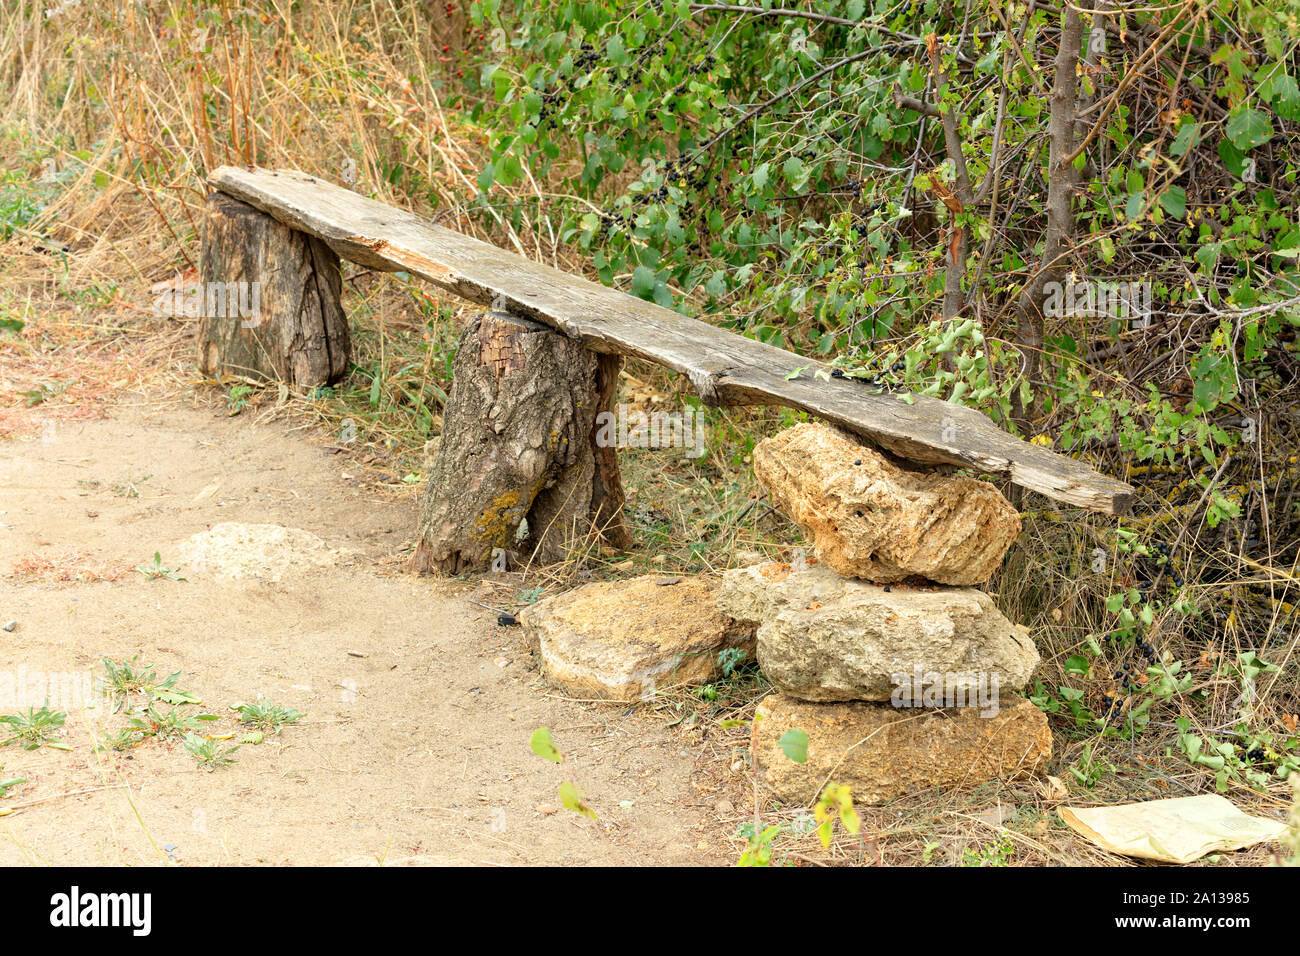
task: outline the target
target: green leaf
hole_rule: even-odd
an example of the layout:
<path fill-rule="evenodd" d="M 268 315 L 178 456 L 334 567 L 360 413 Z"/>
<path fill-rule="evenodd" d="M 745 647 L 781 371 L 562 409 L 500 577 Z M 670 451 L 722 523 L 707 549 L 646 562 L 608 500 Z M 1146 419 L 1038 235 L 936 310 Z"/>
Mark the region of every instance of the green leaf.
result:
<path fill-rule="evenodd" d="M 1300 121 L 1300 88 L 1297 84 L 1296 78 L 1287 73 L 1279 73 L 1274 76 L 1269 84 L 1267 96 L 1276 111 L 1282 118 L 1293 122 Z"/>
<path fill-rule="evenodd" d="M 1225 132 L 1236 148 L 1244 153 L 1263 144 L 1273 137 L 1274 131 L 1271 121 L 1267 113 L 1247 107 L 1239 107 L 1231 112 L 1225 127 Z"/>
<path fill-rule="evenodd" d="M 616 65 L 621 66 L 626 65 L 630 60 L 621 37 L 615 34 L 607 43 L 606 48 L 606 54 L 610 62 Z"/>
<path fill-rule="evenodd" d="M 790 188 L 796 191 L 800 191 L 806 183 L 808 178 L 808 172 L 802 160 L 797 157 L 791 157 L 785 163 L 781 169 Z"/>
<path fill-rule="evenodd" d="M 1231 143 L 1229 139 L 1225 138 L 1220 140 L 1217 151 L 1225 166 L 1236 178 L 1242 178 L 1245 168 L 1244 153 Z"/>
<path fill-rule="evenodd" d="M 833 826 L 833 821 L 828 818 L 818 827 L 817 832 L 820 841 L 824 847 L 829 847 L 831 841 Z"/>
<path fill-rule="evenodd" d="M 490 81 L 492 85 L 494 98 L 499 101 L 505 99 L 512 85 L 510 77 L 505 71 L 501 71 L 493 67 L 493 72 L 490 77 Z"/>
<path fill-rule="evenodd" d="M 1200 354 L 1192 366 L 1193 388 L 1193 400 L 1201 410 L 1208 412 L 1230 397 L 1234 392 L 1232 364 L 1222 355 L 1211 352 Z"/>
<path fill-rule="evenodd" d="M 530 747 L 535 754 L 551 762 L 558 763 L 563 762 L 563 756 L 554 743 L 548 728 L 542 726 L 534 732 L 530 741 Z"/>
<path fill-rule="evenodd" d="M 188 692 L 162 689 L 155 689 L 151 692 L 151 696 L 166 703 L 174 705 L 201 704 L 201 700 Z"/>
<path fill-rule="evenodd" d="M 809 739 L 807 733 L 797 728 L 792 728 L 781 737 L 778 744 L 787 758 L 796 763 L 802 764 L 806 762 Z"/>
<path fill-rule="evenodd" d="M 1195 122 L 1188 122 L 1181 127 L 1170 149 L 1170 155 L 1179 158 L 1188 153 L 1196 144 L 1199 138 L 1199 124 Z"/>
<path fill-rule="evenodd" d="M 1172 186 L 1160 195 L 1160 206 L 1172 217 L 1179 220 L 1185 219 L 1186 209 L 1186 191 L 1182 187 Z"/>
<path fill-rule="evenodd" d="M 656 275 L 654 270 L 647 266 L 641 265 L 634 270 L 632 278 L 632 294 L 644 299 L 650 299 L 654 294 L 656 287 Z"/>
<path fill-rule="evenodd" d="M 576 785 L 569 781 L 565 781 L 559 787 L 559 793 L 562 803 L 565 808 L 594 820 L 598 819 L 596 813 L 586 804 L 580 791 Z"/>
<path fill-rule="evenodd" d="M 1086 656 L 1077 654 L 1069 656 L 1063 666 L 1064 672 L 1068 674 L 1075 674 L 1083 676 L 1087 675 L 1091 664 Z"/>

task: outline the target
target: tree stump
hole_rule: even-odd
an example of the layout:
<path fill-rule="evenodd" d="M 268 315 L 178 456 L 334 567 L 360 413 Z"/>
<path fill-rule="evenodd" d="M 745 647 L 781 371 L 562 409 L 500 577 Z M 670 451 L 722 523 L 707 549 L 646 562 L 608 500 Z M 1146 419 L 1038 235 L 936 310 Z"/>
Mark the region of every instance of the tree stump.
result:
<path fill-rule="evenodd" d="M 293 229 L 249 205 L 218 192 L 208 196 L 205 230 L 201 247 L 197 306 L 202 319 L 199 336 L 199 368 L 206 375 L 232 374 L 308 388 L 338 382 L 347 371 L 350 347 L 347 321 L 340 303 L 342 281 L 339 258 L 323 241 Z"/>
<path fill-rule="evenodd" d="M 620 550 L 632 546 L 621 512 L 624 499 L 614 448 L 596 446 L 597 415 L 612 403 L 621 358 L 594 354 L 578 342 L 537 322 L 493 311 L 471 320 L 461 337 L 440 446 L 423 498 L 420 537 L 410 569 L 454 574 L 491 565 L 511 552 L 530 555 L 539 563 L 559 562 L 597 538 Z"/>

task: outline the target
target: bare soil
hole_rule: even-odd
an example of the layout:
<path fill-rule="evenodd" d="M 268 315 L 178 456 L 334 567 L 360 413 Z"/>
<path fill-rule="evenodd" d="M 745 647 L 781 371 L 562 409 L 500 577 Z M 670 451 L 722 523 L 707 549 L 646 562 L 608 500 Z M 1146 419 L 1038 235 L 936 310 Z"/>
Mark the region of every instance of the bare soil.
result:
<path fill-rule="evenodd" d="M 262 696 L 306 715 L 263 744 L 241 746 L 232 765 L 208 772 L 177 742 L 152 738 L 123 752 L 97 748 L 106 733 L 126 722 L 107 702 L 73 701 L 63 737 L 72 749 L 0 747 L 0 779 L 25 778 L 0 805 L 0 864 L 692 864 L 732 862 L 734 827 L 714 811 L 720 791 L 739 801 L 740 776 L 721 781 L 661 718 L 549 695 L 518 635 L 465 598 L 492 599 L 483 581 L 439 580 L 402 573 L 402 559 L 416 526 L 419 488 L 373 478 L 312 430 L 194 405 L 136 400 L 112 406 L 101 421 L 56 421 L 0 444 L 0 622 L 16 621 L 13 631 L 0 633 L 0 672 L 20 684 L 42 674 L 102 674 L 101 660 L 139 656 L 203 701 L 188 709 L 222 716 L 200 732 L 216 736 L 243 732 L 229 706 Z M 323 565 L 308 557 L 234 576 L 182 547 L 188 538 L 226 522 L 276 525 L 317 535 L 333 556 Z M 600 818 L 593 821 L 561 808 L 557 788 L 564 779 L 576 780 Z M 568 759 L 560 766 L 541 761 L 528 748 L 531 734 L 547 725 Z M 133 568 L 152 563 L 154 552 L 183 579 L 150 579 Z"/>

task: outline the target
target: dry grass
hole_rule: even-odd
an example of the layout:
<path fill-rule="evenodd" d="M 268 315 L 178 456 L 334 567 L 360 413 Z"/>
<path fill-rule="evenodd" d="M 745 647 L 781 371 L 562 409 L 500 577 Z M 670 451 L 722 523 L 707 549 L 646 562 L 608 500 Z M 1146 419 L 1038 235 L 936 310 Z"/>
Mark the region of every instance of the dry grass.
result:
<path fill-rule="evenodd" d="M 133 569 L 129 564 L 121 562 L 106 562 L 93 559 L 89 552 L 77 550 L 69 550 L 53 554 L 34 553 L 18 558 L 12 565 L 12 576 L 19 579 L 48 583 L 71 584 L 117 581 L 129 576 Z"/>

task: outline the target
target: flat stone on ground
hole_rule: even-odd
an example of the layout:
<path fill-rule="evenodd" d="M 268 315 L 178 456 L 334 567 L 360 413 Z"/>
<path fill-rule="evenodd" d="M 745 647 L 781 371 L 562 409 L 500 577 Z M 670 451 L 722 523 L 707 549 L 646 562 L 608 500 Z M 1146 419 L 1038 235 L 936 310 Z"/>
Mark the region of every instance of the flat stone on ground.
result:
<path fill-rule="evenodd" d="M 720 674 L 719 653 L 732 647 L 742 650 L 741 660 L 754 654 L 754 625 L 735 621 L 719 610 L 715 601 L 716 583 L 706 579 L 649 574 L 627 581 L 590 583 L 525 608 L 520 617 L 527 643 L 540 657 L 544 675 L 550 683 L 572 697 L 630 701 L 645 699 L 666 688 L 712 681 Z"/>
<path fill-rule="evenodd" d="M 809 703 L 775 693 L 758 704 L 755 749 L 760 788 L 786 805 L 809 805 L 829 782 L 850 786 L 854 802 L 874 806 L 907 794 L 939 788 L 967 787 L 1039 772 L 1051 755 L 1051 736 L 1046 715 L 1026 699 L 1004 700 L 995 716 L 983 717 L 974 707 L 933 710 L 899 708 L 879 703 Z M 788 758 L 778 743 L 791 728 L 808 734 L 807 761 L 801 764 Z"/>
<path fill-rule="evenodd" d="M 288 572 L 336 565 L 346 553 L 344 549 L 332 549 L 317 535 L 301 529 L 265 523 L 220 522 L 209 529 L 195 534 L 179 543 L 172 552 L 163 555 L 163 559 L 175 557 L 180 561 L 179 571 L 182 576 L 210 574 L 218 578 L 233 580 L 252 578 L 278 583 Z"/>

